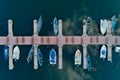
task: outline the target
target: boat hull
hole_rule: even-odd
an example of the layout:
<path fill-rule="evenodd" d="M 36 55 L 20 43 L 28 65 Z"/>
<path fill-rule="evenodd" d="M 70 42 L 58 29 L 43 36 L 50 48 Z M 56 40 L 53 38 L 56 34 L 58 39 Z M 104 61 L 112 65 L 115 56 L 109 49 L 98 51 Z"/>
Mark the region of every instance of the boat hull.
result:
<path fill-rule="evenodd" d="M 7 45 L 5 45 L 4 48 L 4 59 L 7 60 L 8 60 L 9 56 L 9 50 Z"/>
<path fill-rule="evenodd" d="M 37 32 L 37 35 L 39 33 L 42 27 L 42 16 L 40 16 L 38 20 Z"/>
<path fill-rule="evenodd" d="M 81 65 L 81 58 L 82 58 L 80 50 L 76 50 L 75 55 L 75 59 L 74 57 L 75 61 L 75 65 Z"/>
<path fill-rule="evenodd" d="M 20 50 L 18 46 L 16 46 L 13 51 L 13 59 L 18 60 L 19 60 L 20 54 Z"/>
<path fill-rule="evenodd" d="M 100 22 L 100 30 L 103 35 L 106 33 L 108 25 L 108 21 L 106 19 L 104 20 L 101 19 Z"/>
<path fill-rule="evenodd" d="M 40 67 L 42 67 L 43 63 L 43 59 L 42 54 L 39 48 L 38 51 L 38 62 Z"/>
<path fill-rule="evenodd" d="M 55 65 L 56 63 L 56 52 L 53 48 L 50 52 L 49 58 L 50 64 Z"/>
<path fill-rule="evenodd" d="M 58 22 L 56 16 L 53 20 L 53 29 L 56 36 L 58 33 Z"/>
<path fill-rule="evenodd" d="M 107 50 L 106 46 L 104 44 L 101 48 L 100 53 L 100 58 L 106 59 L 104 58 L 106 58 Z"/>
<path fill-rule="evenodd" d="M 28 54 L 27 61 L 27 63 L 30 63 L 33 57 L 34 51 L 34 47 L 32 46 Z"/>
<path fill-rule="evenodd" d="M 88 71 L 91 71 L 92 68 L 90 56 L 88 54 L 87 57 L 87 67 Z"/>

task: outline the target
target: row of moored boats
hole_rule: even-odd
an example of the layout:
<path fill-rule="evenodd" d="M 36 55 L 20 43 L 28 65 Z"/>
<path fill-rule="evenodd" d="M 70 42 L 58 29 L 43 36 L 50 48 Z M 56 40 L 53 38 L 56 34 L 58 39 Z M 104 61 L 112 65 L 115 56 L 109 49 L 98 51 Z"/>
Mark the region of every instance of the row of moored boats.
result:
<path fill-rule="evenodd" d="M 74 60 L 75 62 L 73 63 L 77 66 L 80 66 L 82 63 L 82 55 L 79 49 L 77 49 L 75 53 Z M 51 65 L 55 65 L 57 60 L 57 57 L 55 49 L 51 49 L 49 53 L 49 62 Z M 19 61 L 20 55 L 20 50 L 18 46 L 15 46 L 13 50 L 13 60 L 17 61 L 18 59 Z M 41 51 L 38 47 L 37 52 L 37 56 L 38 62 L 40 67 L 42 67 L 43 63 L 43 56 Z M 105 59 L 107 54 L 107 49 L 105 45 L 104 44 L 101 48 L 100 53 L 100 58 Z M 32 46 L 28 54 L 27 61 L 27 63 L 30 63 L 33 59 L 34 51 L 34 47 Z M 88 53 L 86 57 L 88 58 L 86 58 L 87 60 L 86 59 L 87 63 L 87 68 L 90 72 L 92 68 L 90 56 Z M 5 45 L 4 48 L 4 59 L 7 60 L 8 60 L 9 56 L 9 49 L 7 45 Z"/>
<path fill-rule="evenodd" d="M 57 60 L 56 55 L 56 51 L 53 49 L 51 49 L 49 55 L 49 63 L 53 65 L 57 64 L 56 63 L 56 58 Z M 20 50 L 18 46 L 15 46 L 13 50 L 13 61 L 14 59 L 16 63 L 17 59 L 18 61 L 20 57 Z M 43 63 L 43 57 L 40 49 L 38 47 L 37 52 L 37 56 L 38 62 L 40 67 L 42 67 Z M 33 59 L 34 51 L 34 47 L 32 46 L 28 54 L 27 61 L 27 63 L 30 63 Z M 4 59 L 7 60 L 8 60 L 9 56 L 9 49 L 7 45 L 5 45 L 4 48 Z"/>

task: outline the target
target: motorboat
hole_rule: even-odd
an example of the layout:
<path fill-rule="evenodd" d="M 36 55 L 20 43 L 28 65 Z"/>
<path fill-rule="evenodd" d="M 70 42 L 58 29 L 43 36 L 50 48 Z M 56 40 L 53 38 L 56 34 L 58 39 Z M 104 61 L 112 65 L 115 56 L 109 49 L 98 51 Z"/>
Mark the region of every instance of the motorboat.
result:
<path fill-rule="evenodd" d="M 108 21 L 105 19 L 106 20 L 101 19 L 100 22 L 100 30 L 103 35 L 106 33 L 108 25 Z"/>
<path fill-rule="evenodd" d="M 53 49 L 50 50 L 49 58 L 50 64 L 55 65 L 56 63 L 56 51 Z"/>
<path fill-rule="evenodd" d="M 37 54 L 38 58 L 38 62 L 40 67 L 42 67 L 43 63 L 43 57 L 41 52 L 39 48 L 38 49 L 38 56 Z"/>
<path fill-rule="evenodd" d="M 15 61 L 19 60 L 20 54 L 20 50 L 18 46 L 15 46 L 13 50 L 13 58 Z"/>
<path fill-rule="evenodd" d="M 102 45 L 100 52 L 100 58 L 101 58 L 105 59 L 107 54 L 107 49 L 105 45 Z"/>
<path fill-rule="evenodd" d="M 4 59 L 7 60 L 8 60 L 9 56 L 9 49 L 7 45 L 6 44 L 3 48 L 4 52 Z"/>
<path fill-rule="evenodd" d="M 75 53 L 75 58 L 74 56 L 75 61 L 75 65 L 79 65 L 77 66 L 81 65 L 81 60 L 82 56 L 80 50 L 78 48 Z"/>
<path fill-rule="evenodd" d="M 116 23 L 117 23 L 117 20 L 115 15 L 113 15 L 112 20 L 112 27 L 111 25 L 112 33 L 114 31 Z"/>
<path fill-rule="evenodd" d="M 56 17 L 53 19 L 53 29 L 56 36 L 58 33 L 58 21 Z"/>
<path fill-rule="evenodd" d="M 41 14 L 38 20 L 37 32 L 37 35 L 39 33 L 42 27 L 42 17 Z"/>
<path fill-rule="evenodd" d="M 91 71 L 92 68 L 91 61 L 89 54 L 87 56 L 87 67 L 88 71 Z"/>
<path fill-rule="evenodd" d="M 30 63 L 33 57 L 34 51 L 34 46 L 32 46 L 28 54 L 27 61 L 27 63 Z"/>

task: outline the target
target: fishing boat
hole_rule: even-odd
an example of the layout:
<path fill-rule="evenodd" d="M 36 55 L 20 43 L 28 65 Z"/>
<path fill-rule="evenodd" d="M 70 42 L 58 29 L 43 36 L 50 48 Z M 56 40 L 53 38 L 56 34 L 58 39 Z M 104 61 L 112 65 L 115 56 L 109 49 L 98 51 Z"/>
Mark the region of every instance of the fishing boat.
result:
<path fill-rule="evenodd" d="M 58 21 L 56 17 L 53 19 L 53 29 L 56 36 L 58 33 Z"/>
<path fill-rule="evenodd" d="M 112 33 L 114 31 L 115 27 L 115 26 L 117 22 L 116 20 L 117 20 L 115 15 L 113 15 L 112 20 L 112 28 L 111 26 L 112 30 Z"/>
<path fill-rule="evenodd" d="M 87 57 L 87 67 L 88 71 L 91 71 L 92 68 L 90 56 L 88 54 Z"/>
<path fill-rule="evenodd" d="M 104 44 L 101 48 L 100 53 L 100 58 L 106 59 L 104 58 L 106 58 L 107 50 L 106 46 Z"/>
<path fill-rule="evenodd" d="M 41 14 L 38 20 L 37 32 L 37 35 L 39 33 L 42 27 L 42 17 Z"/>
<path fill-rule="evenodd" d="M 106 20 L 101 19 L 100 22 L 100 30 L 103 35 L 106 33 L 108 25 L 108 21 L 105 19 Z"/>
<path fill-rule="evenodd" d="M 42 67 L 43 63 L 43 59 L 42 54 L 39 48 L 38 49 L 38 62 L 40 67 Z"/>
<path fill-rule="evenodd" d="M 27 61 L 27 63 L 30 63 L 33 57 L 34 51 L 34 46 L 32 46 L 28 54 Z"/>
<path fill-rule="evenodd" d="M 77 49 L 75 53 L 75 58 L 74 56 L 75 61 L 75 65 L 79 65 L 77 66 L 81 65 L 81 57 L 82 57 L 81 53 L 79 49 Z"/>
<path fill-rule="evenodd" d="M 4 59 L 7 60 L 8 60 L 9 56 L 9 49 L 7 45 L 6 44 L 3 48 L 4 52 Z"/>
<path fill-rule="evenodd" d="M 15 47 L 13 51 L 13 58 L 15 61 L 19 60 L 20 54 L 20 50 L 18 46 L 15 46 Z"/>
<path fill-rule="evenodd" d="M 56 51 L 53 49 L 50 50 L 49 58 L 50 64 L 55 65 L 56 63 Z"/>

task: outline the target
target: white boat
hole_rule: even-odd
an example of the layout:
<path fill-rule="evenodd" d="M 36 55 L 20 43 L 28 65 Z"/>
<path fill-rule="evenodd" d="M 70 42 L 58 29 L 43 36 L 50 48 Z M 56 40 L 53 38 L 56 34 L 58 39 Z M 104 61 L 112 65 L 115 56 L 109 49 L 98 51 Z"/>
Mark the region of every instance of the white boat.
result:
<path fill-rule="evenodd" d="M 81 65 L 81 59 L 82 57 L 81 53 L 79 49 L 77 49 L 75 53 L 75 58 L 74 56 L 75 61 L 75 65 Z"/>
<path fill-rule="evenodd" d="M 106 33 L 108 25 L 108 21 L 105 19 L 106 20 L 101 19 L 100 22 L 100 30 L 103 35 Z"/>
<path fill-rule="evenodd" d="M 105 45 L 104 44 L 101 48 L 100 53 L 100 58 L 101 58 L 105 59 L 107 54 L 107 49 Z"/>
<path fill-rule="evenodd" d="M 13 58 L 15 61 L 19 60 L 20 54 L 20 50 L 18 46 L 15 46 L 15 47 L 13 51 Z"/>
<path fill-rule="evenodd" d="M 120 53 L 120 47 L 115 47 L 115 52 L 116 52 Z"/>

